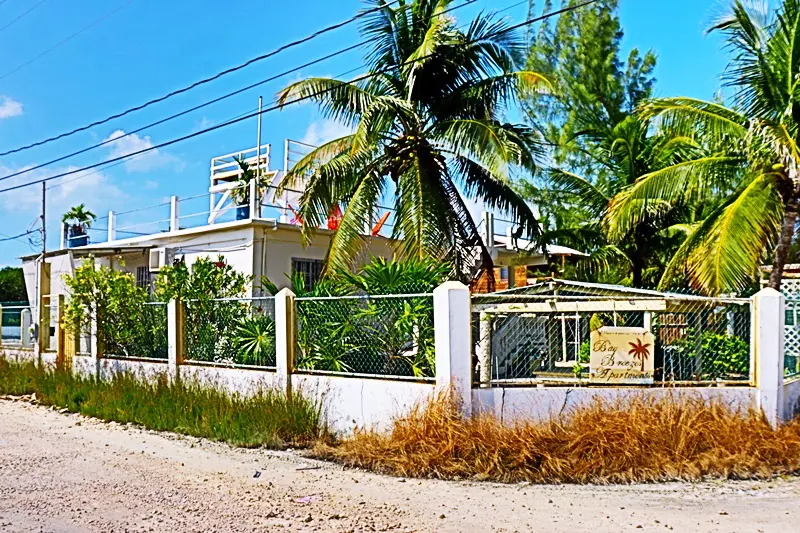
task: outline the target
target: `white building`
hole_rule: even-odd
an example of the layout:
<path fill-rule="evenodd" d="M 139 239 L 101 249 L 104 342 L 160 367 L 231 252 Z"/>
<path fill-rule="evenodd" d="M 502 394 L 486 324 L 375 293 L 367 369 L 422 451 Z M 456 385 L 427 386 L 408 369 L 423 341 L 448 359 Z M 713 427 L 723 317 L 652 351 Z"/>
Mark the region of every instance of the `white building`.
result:
<path fill-rule="evenodd" d="M 184 260 L 189 266 L 200 257 L 223 257 L 225 262 L 256 281 L 251 289 L 255 294 L 258 280 L 264 275 L 280 287 L 289 285 L 288 275 L 294 271 L 304 272 L 308 284 L 318 279 L 337 222 L 334 218 L 318 230 L 308 245 L 302 244 L 301 225 L 297 213 L 300 191 L 288 191 L 278 195 L 275 187 L 294 160 L 310 148 L 302 143 L 286 140 L 283 170 L 272 168 L 270 144 L 211 159 L 208 193 L 188 198 L 171 197 L 170 202 L 126 212 L 112 212 L 97 220 L 86 237 L 70 238 L 64 226 L 60 249 L 47 252 L 45 267 L 39 268 L 40 254 L 22 257 L 29 301 L 38 302 L 39 277 L 43 280 L 41 294 L 54 298 L 67 292 L 62 278 L 72 273 L 87 257 L 92 256 L 100 264 L 130 272 L 141 286 L 150 286 L 161 268 L 177 260 Z M 498 288 L 526 285 L 527 279 L 520 279 L 528 265 L 544 265 L 547 261 L 544 254 L 532 251 L 532 242 L 513 242 L 510 226 L 497 234 L 494 216 L 485 214 L 483 227 L 484 239 L 489 245 L 498 268 Z M 374 256 L 391 258 L 393 254 L 391 236 L 394 210 L 382 208 L 380 220 L 365 224 L 365 261 Z M 242 170 L 237 159 L 246 163 L 268 185 L 257 190 L 255 180 L 244 183 Z M 561 256 L 581 255 L 578 251 L 554 246 L 550 253 Z"/>

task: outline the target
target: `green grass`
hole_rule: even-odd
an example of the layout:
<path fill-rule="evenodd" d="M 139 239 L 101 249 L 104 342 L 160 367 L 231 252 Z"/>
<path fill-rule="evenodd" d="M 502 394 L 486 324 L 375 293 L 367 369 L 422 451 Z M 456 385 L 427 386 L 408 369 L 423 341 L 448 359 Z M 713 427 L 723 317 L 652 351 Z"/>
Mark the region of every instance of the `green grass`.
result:
<path fill-rule="evenodd" d="M 0 358 L 0 394 L 19 395 L 35 393 L 40 403 L 66 408 L 70 411 L 109 421 L 132 423 L 157 431 L 169 431 L 224 442 L 243 447 L 262 447 L 278 449 L 290 446 L 304 447 L 329 438 L 329 432 L 324 422 L 319 404 L 296 392 L 290 397 L 271 389 L 263 389 L 253 396 L 244 397 L 225 393 L 214 388 L 193 383 L 168 383 L 165 377 L 153 383 L 144 382 L 129 374 L 118 374 L 108 381 L 79 377 L 61 371 L 46 371 L 29 363 L 21 364 L 11 363 Z"/>

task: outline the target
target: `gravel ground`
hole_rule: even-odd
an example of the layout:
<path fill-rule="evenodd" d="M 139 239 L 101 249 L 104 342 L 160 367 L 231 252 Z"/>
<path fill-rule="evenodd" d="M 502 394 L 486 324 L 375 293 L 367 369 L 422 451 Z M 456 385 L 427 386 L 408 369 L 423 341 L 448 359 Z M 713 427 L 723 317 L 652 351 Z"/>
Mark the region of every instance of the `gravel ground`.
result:
<path fill-rule="evenodd" d="M 403 479 L 380 476 L 311 460 L 294 453 L 236 449 L 199 439 L 158 433 L 58 412 L 19 401 L 0 401 L 0 532 L 87 532 L 156 531 L 172 532 L 327 531 L 499 531 L 528 531 L 613 532 L 629 530 L 710 532 L 715 531 L 759 532 L 798 531 L 800 520 L 800 479 L 759 482 L 721 482 L 625 486 L 541 486 Z"/>

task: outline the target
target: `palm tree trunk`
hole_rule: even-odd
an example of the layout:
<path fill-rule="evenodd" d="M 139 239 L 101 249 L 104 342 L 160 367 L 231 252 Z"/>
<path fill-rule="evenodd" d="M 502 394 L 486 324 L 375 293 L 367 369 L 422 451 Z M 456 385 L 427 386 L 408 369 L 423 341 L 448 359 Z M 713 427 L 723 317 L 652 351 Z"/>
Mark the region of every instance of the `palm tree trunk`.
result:
<path fill-rule="evenodd" d="M 786 205 L 783 223 L 778 243 L 775 250 L 772 269 L 769 280 L 769 287 L 774 289 L 780 291 L 783 274 L 790 247 L 795 233 L 795 227 L 798 211 L 798 202 L 796 194 Z"/>

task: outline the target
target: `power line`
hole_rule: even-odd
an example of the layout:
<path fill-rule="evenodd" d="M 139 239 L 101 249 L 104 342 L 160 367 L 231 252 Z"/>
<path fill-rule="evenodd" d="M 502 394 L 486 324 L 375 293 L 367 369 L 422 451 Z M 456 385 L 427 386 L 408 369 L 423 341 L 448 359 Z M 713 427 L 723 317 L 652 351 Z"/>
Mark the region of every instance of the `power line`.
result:
<path fill-rule="evenodd" d="M 23 233 L 12 237 L 8 237 L 0 239 L 0 242 L 4 242 L 14 240 L 21 239 L 19 238 L 25 237 L 33 233 L 35 233 L 39 232 L 38 228 L 37 230 L 33 230 L 27 231 Z"/>
<path fill-rule="evenodd" d="M 190 139 L 266 113 L 281 109 L 290 105 L 311 99 L 331 91 L 333 89 L 326 89 L 302 97 L 235 118 L 190 134 L 124 155 L 113 158 L 81 168 L 23 184 L 0 189 L 0 193 L 11 191 L 40 183 L 44 183 L 59 178 L 91 170 L 106 164 L 112 163 L 185 141 Z M 520 28 L 540 21 L 596 3 L 599 0 L 588 0 L 581 3 L 562 8 L 540 16 L 531 18 L 512 26 L 489 34 L 481 38 L 463 43 L 458 46 L 467 46 Z M 388 68 L 363 75 L 351 80 L 348 84 L 356 83 L 388 72 L 392 68 Z M 436 51 L 406 63 L 405 65 L 421 61 L 434 56 Z"/>
<path fill-rule="evenodd" d="M 3 80 L 48 54 L 54 50 L 62 46 L 74 38 L 102 22 L 131 3 L 134 0 L 127 0 L 126 2 L 84 27 L 47 49 L 30 59 L 24 62 L 13 69 L 0 76 L 0 80 Z"/>
<path fill-rule="evenodd" d="M 0 152 L 0 157 L 8 155 L 39 146 L 64 138 L 127 115 L 191 90 L 197 87 L 211 82 L 229 74 L 247 67 L 255 63 L 274 56 L 286 50 L 303 44 L 317 37 L 347 25 L 385 7 L 379 6 L 362 12 L 346 20 L 319 30 L 301 39 L 285 44 L 274 50 L 251 59 L 234 67 L 229 68 L 211 76 L 197 81 L 187 86 L 170 92 L 164 95 L 105 118 L 52 137 L 11 150 Z M 392 0 L 388 5 L 394 4 L 398 0 Z M 478 0 L 468 0 L 469 4 Z M 6 76 L 1 76 L 1 80 Z"/>
<path fill-rule="evenodd" d="M 114 138 L 110 138 L 88 147 L 40 164 L 0 177 L 0 181 L 16 177 L 87 152 L 151 128 L 157 126 L 242 93 L 267 83 L 343 54 L 363 46 L 362 42 L 342 49 L 279 74 L 262 80 L 203 103 L 141 127 Z"/>
<path fill-rule="evenodd" d="M 0 177 L 0 181 L 16 177 L 34 171 L 95 149 L 170 121 L 216 103 L 301 70 L 328 60 L 356 49 L 364 45 L 366 43 L 357 43 L 283 72 L 246 86 L 216 98 L 128 132 L 120 136 L 107 139 L 99 143 L 43 163 Z M 477 0 L 468 0 L 463 3 L 445 10 L 442 14 L 457 10 L 476 1 Z M 519 5 L 524 2 L 520 2 L 497 12 L 497 13 L 510 9 Z"/>
<path fill-rule="evenodd" d="M 0 32 L 5 30 L 26 16 L 42 4 L 48 0 L 41 0 L 35 4 L 27 10 L 12 20 L 4 26 L 0 27 Z"/>

